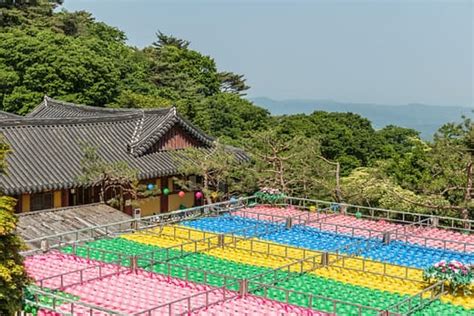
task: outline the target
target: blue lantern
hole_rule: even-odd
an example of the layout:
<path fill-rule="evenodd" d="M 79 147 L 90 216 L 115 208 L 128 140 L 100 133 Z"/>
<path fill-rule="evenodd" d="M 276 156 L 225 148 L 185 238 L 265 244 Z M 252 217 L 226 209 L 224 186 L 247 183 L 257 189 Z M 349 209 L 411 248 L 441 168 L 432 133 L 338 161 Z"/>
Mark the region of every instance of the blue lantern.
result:
<path fill-rule="evenodd" d="M 237 201 L 237 197 L 236 199 L 233 195 L 230 199 L 230 203 L 233 204 L 237 203 L 238 199 Z"/>
<path fill-rule="evenodd" d="M 147 185 L 147 189 L 149 190 L 153 190 L 154 189 L 154 185 L 150 183 L 150 184 Z"/>

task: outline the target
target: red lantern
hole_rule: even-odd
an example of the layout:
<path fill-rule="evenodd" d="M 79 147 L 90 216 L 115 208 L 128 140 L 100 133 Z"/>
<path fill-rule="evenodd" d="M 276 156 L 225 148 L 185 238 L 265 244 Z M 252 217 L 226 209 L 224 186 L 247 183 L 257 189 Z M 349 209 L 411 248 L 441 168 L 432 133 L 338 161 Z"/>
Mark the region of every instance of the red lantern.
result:
<path fill-rule="evenodd" d="M 196 200 L 197 199 L 201 199 L 203 196 L 202 192 L 199 192 L 199 191 L 195 193 Z"/>
<path fill-rule="evenodd" d="M 184 191 L 180 191 L 178 194 L 180 198 L 184 198 L 185 196 L 185 192 Z"/>

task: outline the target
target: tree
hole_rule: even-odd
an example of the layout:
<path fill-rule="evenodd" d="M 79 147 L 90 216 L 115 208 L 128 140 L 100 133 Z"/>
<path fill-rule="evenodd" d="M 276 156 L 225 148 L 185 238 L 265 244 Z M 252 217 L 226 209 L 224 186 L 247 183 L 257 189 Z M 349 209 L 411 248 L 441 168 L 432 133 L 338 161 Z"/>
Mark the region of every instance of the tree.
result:
<path fill-rule="evenodd" d="M 138 181 L 137 179 L 138 171 L 129 167 L 127 163 L 123 162 L 115 162 L 113 163 L 105 162 L 99 155 L 96 148 L 87 144 L 81 144 L 84 155 L 81 161 L 82 174 L 77 179 L 85 186 L 99 187 L 101 202 L 106 202 L 123 210 L 124 200 L 128 199 L 137 200 L 138 191 Z M 109 193 L 112 197 L 109 201 L 105 200 Z"/>
<path fill-rule="evenodd" d="M 156 32 L 157 41 L 153 42 L 152 46 L 157 49 L 161 49 L 167 46 L 174 46 L 179 49 L 188 49 L 190 42 L 182 39 L 180 39 L 171 35 L 167 35 L 163 33 L 160 31 Z"/>
<path fill-rule="evenodd" d="M 74 37 L 62 35 L 51 31 L 34 31 L 12 30 L 5 33 L 0 33 L 0 64 L 4 65 L 0 69 L 0 99 L 3 103 L 0 108 L 15 113 L 24 114 L 40 102 L 45 94 L 65 100 L 91 105 L 104 105 L 112 102 L 120 93 L 124 84 L 128 83 L 131 87 L 137 86 L 131 78 L 135 74 L 143 71 L 139 69 L 145 65 L 133 62 L 134 51 L 128 48 L 122 43 L 107 43 L 95 37 Z M 11 78 L 14 83 L 8 83 Z"/>
<path fill-rule="evenodd" d="M 137 93 L 130 90 L 125 90 L 120 93 L 116 100 L 109 105 L 110 107 L 121 108 L 165 108 L 173 106 L 173 102 L 170 100 L 162 97 L 158 95 L 154 95 Z"/>
<path fill-rule="evenodd" d="M 368 120 L 356 114 L 350 113 L 334 113 L 317 111 L 309 115 L 301 114 L 276 117 L 276 123 L 283 134 L 293 137 L 300 135 L 310 138 L 316 138 L 320 143 L 321 153 L 323 157 L 330 160 L 339 162 L 341 167 L 341 174 L 345 175 L 349 174 L 351 170 L 360 166 L 368 166 L 372 160 L 376 159 L 380 142 L 377 137 L 375 131 Z"/>
<path fill-rule="evenodd" d="M 144 51 L 148 56 L 152 62 L 151 71 L 151 80 L 161 92 L 161 95 L 172 100 L 201 98 L 207 96 L 213 95 L 219 92 L 220 83 L 216 65 L 213 59 L 188 48 L 189 42 L 178 39 L 174 37 L 165 35 L 159 32 L 157 35 L 158 39 L 151 47 L 147 47 Z"/>
<path fill-rule="evenodd" d="M 380 169 L 372 167 L 361 167 L 352 171 L 350 175 L 342 178 L 342 191 L 344 196 L 345 202 L 360 205 L 365 205 L 384 208 L 434 214 L 437 209 L 449 206 L 449 202 L 437 195 L 420 195 L 403 188 L 397 184 Z M 445 215 L 454 215 L 449 213 Z"/>
<path fill-rule="evenodd" d="M 251 141 L 248 145 L 248 149 L 253 155 L 255 162 L 255 170 L 258 177 L 260 187 L 270 187 L 278 189 L 286 194 L 289 187 L 295 181 L 291 176 L 289 165 L 291 160 L 296 155 L 291 149 L 295 143 L 299 142 L 300 138 L 289 139 L 280 136 L 275 129 L 271 129 L 254 134 Z"/>
<path fill-rule="evenodd" d="M 241 145 L 242 142 L 256 132 L 264 130 L 268 127 L 270 115 L 267 110 L 258 107 L 246 100 L 234 94 L 224 93 L 220 93 L 216 95 L 208 97 L 204 99 L 194 107 L 195 112 L 192 119 L 194 123 L 208 133 L 223 140 L 228 143 L 235 145 Z M 179 107 L 180 112 L 187 113 L 186 109 Z"/>
<path fill-rule="evenodd" d="M 474 123 L 471 119 L 464 117 L 462 123 L 456 124 L 452 123 L 442 126 L 436 134 L 431 159 L 441 168 L 437 168 L 439 173 L 444 173 L 444 177 L 446 181 L 443 185 L 443 190 L 439 193 L 446 196 L 453 205 L 452 208 L 458 210 L 462 219 L 469 219 L 474 206 L 472 202 L 473 188 L 473 171 L 474 149 Z"/>
<path fill-rule="evenodd" d="M 239 160 L 236 155 L 235 149 L 225 146 L 217 141 L 212 147 L 206 150 L 201 148 L 197 148 L 191 147 L 186 149 L 176 157 L 176 163 L 179 167 L 178 173 L 186 179 L 190 176 L 198 176 L 203 180 L 194 182 L 188 180 L 176 179 L 180 184 L 188 190 L 199 190 L 203 192 L 208 203 L 212 203 L 211 197 L 214 192 L 221 198 L 229 197 L 233 193 L 244 193 L 250 188 L 246 187 L 253 182 L 248 180 L 252 174 L 242 172 L 246 167 L 247 162 Z"/>
<path fill-rule="evenodd" d="M 250 87 L 246 85 L 245 80 L 243 75 L 239 75 L 231 72 L 222 72 L 220 73 L 219 74 L 219 78 L 221 86 L 221 88 L 220 86 L 221 92 L 238 94 L 239 96 L 245 95 L 244 91 L 248 90 Z"/>
<path fill-rule="evenodd" d="M 15 233 L 17 219 L 13 211 L 16 201 L 12 198 L 0 194 L 0 315 L 14 315 L 16 311 L 20 310 L 21 306 L 23 289 L 29 281 L 23 265 L 23 260 L 19 252 L 22 248 L 23 244 L 20 239 Z M 6 165 L 5 161 L 6 155 L 10 152 L 7 144 L 0 138 L 0 173 L 5 173 L 6 169 Z"/>
<path fill-rule="evenodd" d="M 311 198 L 329 198 L 341 201 L 342 199 L 340 185 L 340 166 L 338 162 L 333 162 L 322 156 L 320 150 L 321 146 L 318 140 L 314 138 L 308 138 L 301 135 L 294 137 L 290 137 L 277 129 L 270 129 L 255 134 L 248 143 L 248 150 L 252 155 L 255 161 L 254 167 L 260 187 L 270 187 L 279 189 L 286 194 Z"/>
<path fill-rule="evenodd" d="M 413 147 L 415 142 L 420 139 L 420 133 L 417 131 L 409 128 L 405 128 L 392 125 L 388 125 L 381 129 L 376 132 L 376 136 L 379 138 L 377 159 L 390 159 L 388 158 L 399 156 L 411 151 Z"/>

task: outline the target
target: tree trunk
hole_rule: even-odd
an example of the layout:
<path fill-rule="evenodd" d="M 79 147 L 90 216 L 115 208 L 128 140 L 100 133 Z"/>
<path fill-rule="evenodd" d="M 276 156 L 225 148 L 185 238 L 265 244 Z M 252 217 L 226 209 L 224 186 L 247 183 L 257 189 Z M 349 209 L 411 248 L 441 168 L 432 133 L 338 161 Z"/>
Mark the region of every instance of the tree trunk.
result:
<path fill-rule="evenodd" d="M 207 204 L 212 204 L 212 202 L 209 190 L 209 176 L 207 170 L 204 172 L 203 179 L 204 177 L 203 182 L 204 190 L 203 190 L 205 193 Z"/>
<path fill-rule="evenodd" d="M 465 220 L 469 220 L 469 211 L 468 206 L 471 201 L 472 197 L 472 189 L 473 183 L 472 174 L 473 164 L 471 159 L 468 164 L 466 168 L 466 188 L 464 198 L 464 207 L 461 212 L 461 218 Z M 468 228 L 466 222 L 465 227 L 466 228 Z"/>
<path fill-rule="evenodd" d="M 340 184 L 340 164 L 338 161 L 336 164 L 336 186 L 335 190 L 336 196 L 336 200 L 338 203 L 342 202 L 342 194 Z"/>
<path fill-rule="evenodd" d="M 101 203 L 105 203 L 105 188 L 106 182 L 105 184 L 105 179 L 103 178 L 101 182 L 100 189 L 100 201 Z"/>
<path fill-rule="evenodd" d="M 280 161 L 279 166 L 279 180 L 282 191 L 282 192 L 286 192 L 286 184 L 284 178 L 284 172 L 283 161 Z"/>

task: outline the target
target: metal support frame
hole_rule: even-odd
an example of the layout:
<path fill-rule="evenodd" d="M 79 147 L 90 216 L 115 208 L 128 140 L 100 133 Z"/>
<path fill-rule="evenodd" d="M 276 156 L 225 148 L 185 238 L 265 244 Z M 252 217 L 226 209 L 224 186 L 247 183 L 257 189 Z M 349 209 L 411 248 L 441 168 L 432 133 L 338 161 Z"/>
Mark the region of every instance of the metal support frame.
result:
<path fill-rule="evenodd" d="M 325 267 L 327 267 L 329 264 L 329 252 L 324 252 L 321 257 L 321 265 Z"/>
<path fill-rule="evenodd" d="M 223 234 L 219 234 L 218 236 L 217 234 L 218 240 L 218 245 L 220 248 L 224 248 L 225 242 L 225 235 Z"/>
<path fill-rule="evenodd" d="M 243 279 L 239 280 L 239 294 L 242 296 L 246 296 L 248 293 L 248 280 L 246 279 Z"/>
<path fill-rule="evenodd" d="M 238 201 L 237 205 L 231 205 L 227 202 L 219 203 L 193 208 L 156 216 L 145 217 L 128 221 L 93 227 L 88 228 L 81 230 L 46 237 L 29 241 L 41 241 L 41 251 L 47 251 L 55 246 L 48 245 L 50 240 L 60 240 L 60 245 L 64 244 L 62 236 L 69 234 L 76 234 L 88 231 L 91 238 L 95 238 L 96 232 L 100 232 L 99 237 L 104 237 L 102 228 L 105 228 L 106 236 L 109 234 L 108 227 L 119 224 L 119 232 L 123 231 L 122 224 L 131 223 L 128 227 L 132 227 L 132 231 L 141 230 L 162 225 L 166 222 L 171 222 L 178 221 L 192 217 L 196 214 L 197 218 L 215 214 L 220 214 L 224 212 L 235 211 L 249 205 L 249 201 L 255 197 L 250 197 Z M 386 219 L 390 219 L 390 215 L 402 215 L 402 222 L 422 226 L 427 222 L 425 226 L 440 227 L 446 228 L 447 227 L 439 225 L 439 221 L 451 222 L 451 228 L 455 229 L 455 223 L 462 222 L 466 222 L 454 218 L 440 217 L 421 214 L 380 209 L 357 206 L 341 203 L 340 206 L 344 212 L 351 216 L 351 207 L 357 207 L 357 210 L 364 209 L 369 210 L 371 219 L 377 219 L 376 212 L 380 212 L 386 214 Z M 337 250 L 337 258 L 334 262 L 330 262 L 330 256 L 329 252 L 320 253 L 311 257 L 299 259 L 289 264 L 272 270 L 270 274 L 277 276 L 276 271 L 288 270 L 287 278 L 294 274 L 292 272 L 306 273 L 321 267 L 334 266 L 340 268 L 350 269 L 344 266 L 344 259 L 353 257 L 352 255 L 346 256 L 340 256 Z M 238 280 L 239 295 L 245 295 L 249 293 L 249 283 L 255 283 L 269 273 L 265 273 L 261 275 L 253 276 L 251 280 L 246 279 Z M 326 215 L 330 214 L 330 208 L 331 202 L 305 199 L 291 198 L 285 198 L 285 205 L 293 205 L 295 200 L 304 202 L 304 208 L 306 208 L 306 204 L 328 205 L 328 207 Z M 435 299 L 442 295 L 445 291 L 443 285 L 435 284 L 408 299 L 391 307 L 395 308 L 406 301 L 411 305 L 411 299 L 415 297 L 420 296 L 430 290 L 434 291 L 436 286 L 441 287 L 440 293 L 432 294 L 430 301 Z M 199 306 L 191 310 L 191 298 L 197 295 L 193 295 L 158 307 L 168 306 L 172 310 L 172 304 L 187 300 L 189 308 L 187 312 L 200 308 Z M 399 232 L 385 231 L 377 236 L 382 237 L 383 244 L 389 244 L 392 233 L 396 234 Z M 139 256 L 130 256 L 130 268 L 135 271 L 139 269 L 138 260 Z M 217 246 L 222 248 L 226 247 L 225 238 L 225 234 L 217 234 Z M 285 228 L 290 230 L 293 225 L 293 217 L 287 217 L 285 223 Z M 379 311 L 379 315 L 398 315 L 389 310 Z M 230 297 L 225 294 L 227 282 L 223 288 L 223 297 L 220 301 L 226 300 Z M 466 224 L 471 232 L 474 221 L 470 220 Z M 262 284 L 265 291 L 270 287 L 275 287 L 270 284 Z M 217 289 L 213 289 L 206 292 L 206 307 L 210 305 L 207 301 L 208 293 Z M 73 247 L 73 253 L 75 253 L 77 239 L 72 243 Z M 405 217 L 413 217 L 416 221 L 408 222 Z M 334 265 L 342 259 L 342 267 Z M 247 240 L 252 237 L 240 237 L 239 240 Z M 315 263 L 315 258 L 320 257 L 320 264 Z M 137 314 L 142 314 L 158 308 L 157 307 Z M 305 224 L 300 217 L 298 224 Z M 318 207 L 318 215 L 323 208 Z M 370 238 L 367 242 L 367 246 L 370 247 Z M 170 270 L 171 264 L 165 262 Z M 405 276 L 408 281 L 408 269 Z M 363 270 L 366 273 L 375 273 L 369 271 Z M 417 307 L 410 306 L 410 310 Z M 124 230 L 130 232 L 130 228 Z M 275 282 L 281 281 L 275 278 Z M 155 261 L 151 259 L 155 263 L 160 263 Z M 365 266 L 365 260 L 362 265 Z M 346 304 L 345 301 L 340 304 Z M 230 236 L 234 237 L 234 233 Z M 194 243 L 199 242 L 193 240 Z M 386 275 L 390 277 L 396 276 Z"/>
<path fill-rule="evenodd" d="M 383 234 L 383 238 L 382 240 L 385 245 L 389 245 L 391 241 L 391 233 L 389 232 L 384 232 Z"/>

